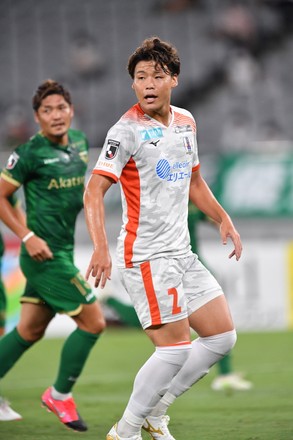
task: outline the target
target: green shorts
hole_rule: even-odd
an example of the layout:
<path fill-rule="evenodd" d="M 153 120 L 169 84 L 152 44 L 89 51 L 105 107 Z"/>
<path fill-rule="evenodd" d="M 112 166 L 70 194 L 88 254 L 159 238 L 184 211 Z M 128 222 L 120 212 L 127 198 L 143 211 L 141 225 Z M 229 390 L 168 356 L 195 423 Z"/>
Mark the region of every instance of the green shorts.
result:
<path fill-rule="evenodd" d="M 32 259 L 29 255 L 22 253 L 20 259 L 20 266 L 27 281 L 26 287 L 20 301 L 37 304 L 45 304 L 56 313 L 65 313 L 73 317 L 81 312 L 83 304 L 90 304 L 96 301 L 96 297 L 92 291 L 91 287 L 80 273 L 78 268 L 74 265 L 73 256 L 73 252 L 63 251 L 54 252 L 54 259 L 43 262 L 38 262 Z"/>

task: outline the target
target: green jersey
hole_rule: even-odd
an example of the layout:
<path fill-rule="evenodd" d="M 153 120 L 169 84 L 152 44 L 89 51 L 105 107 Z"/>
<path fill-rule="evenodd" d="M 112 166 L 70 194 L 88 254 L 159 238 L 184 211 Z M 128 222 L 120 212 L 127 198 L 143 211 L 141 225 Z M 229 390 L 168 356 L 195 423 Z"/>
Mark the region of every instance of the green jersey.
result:
<path fill-rule="evenodd" d="M 3 178 L 17 186 L 23 185 L 26 205 L 27 225 L 35 234 L 45 240 L 53 252 L 60 250 L 72 250 L 74 243 L 74 230 L 77 216 L 83 206 L 83 198 L 85 175 L 88 159 L 88 142 L 83 132 L 72 129 L 68 130 L 69 142 L 66 147 L 55 144 L 39 133 L 34 136 L 26 143 L 19 146 L 11 155 L 5 168 L 2 173 Z"/>

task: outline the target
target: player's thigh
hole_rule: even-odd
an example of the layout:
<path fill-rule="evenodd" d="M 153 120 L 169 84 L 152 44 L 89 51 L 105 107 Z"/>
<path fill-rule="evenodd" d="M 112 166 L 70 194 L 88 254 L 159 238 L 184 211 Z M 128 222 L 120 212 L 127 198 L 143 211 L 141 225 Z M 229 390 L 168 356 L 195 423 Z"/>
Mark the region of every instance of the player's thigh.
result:
<path fill-rule="evenodd" d="M 88 332 L 96 334 L 100 333 L 104 330 L 105 326 L 105 320 L 99 303 L 96 301 L 91 304 L 86 304 L 82 306 L 81 312 L 77 315 L 72 317 L 75 322 L 80 329 Z"/>
<path fill-rule="evenodd" d="M 218 296 L 205 304 L 194 312 L 189 316 L 189 321 L 191 328 L 193 328 L 199 336 L 204 337 L 210 336 L 230 331 L 234 329 L 234 325 L 229 308 L 228 304 L 224 295 Z"/>
<path fill-rule="evenodd" d="M 43 335 L 49 323 L 54 316 L 54 312 L 44 304 L 22 303 L 19 322 L 17 328 L 19 333 L 22 338 L 28 341 L 34 341 L 40 339 Z"/>
<path fill-rule="evenodd" d="M 190 330 L 188 318 L 185 318 L 178 321 L 172 322 L 158 326 L 152 326 L 145 329 L 145 332 L 151 340 L 155 346 L 168 346 L 181 344 L 185 344 L 190 342 Z"/>

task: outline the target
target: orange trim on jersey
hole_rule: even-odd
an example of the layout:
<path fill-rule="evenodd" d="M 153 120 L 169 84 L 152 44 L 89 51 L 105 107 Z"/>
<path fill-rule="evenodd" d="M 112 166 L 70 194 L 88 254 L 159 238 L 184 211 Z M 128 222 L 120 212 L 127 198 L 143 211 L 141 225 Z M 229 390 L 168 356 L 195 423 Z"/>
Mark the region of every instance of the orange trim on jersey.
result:
<path fill-rule="evenodd" d="M 118 177 L 113 174 L 103 170 L 98 169 L 94 169 L 92 172 L 92 174 L 96 174 L 101 175 L 108 177 L 110 177 L 116 184 L 118 181 Z"/>
<path fill-rule="evenodd" d="M 145 289 L 149 306 L 150 313 L 151 319 L 151 325 L 158 325 L 162 323 L 161 318 L 160 312 L 153 283 L 150 262 L 145 262 L 140 265 L 140 268 Z"/>
<path fill-rule="evenodd" d="M 194 172 L 198 170 L 199 170 L 200 166 L 200 162 L 199 164 L 192 168 L 192 172 Z"/>
<path fill-rule="evenodd" d="M 133 257 L 133 248 L 137 235 L 137 230 L 139 225 L 140 205 L 140 180 L 138 171 L 136 165 L 135 161 L 131 158 L 126 165 L 123 170 L 120 179 L 121 185 L 125 196 L 127 208 L 127 215 L 128 221 L 125 227 L 126 231 L 126 236 L 124 242 L 124 254 L 125 266 L 128 268 L 133 267 L 132 259 Z"/>

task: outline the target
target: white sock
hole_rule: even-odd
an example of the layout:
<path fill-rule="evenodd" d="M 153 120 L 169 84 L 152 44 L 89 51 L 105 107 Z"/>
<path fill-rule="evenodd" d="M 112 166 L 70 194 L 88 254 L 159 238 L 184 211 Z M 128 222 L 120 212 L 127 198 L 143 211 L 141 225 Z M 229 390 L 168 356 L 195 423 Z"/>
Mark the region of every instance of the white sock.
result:
<path fill-rule="evenodd" d="M 166 393 L 151 412 L 150 416 L 158 417 L 166 413 L 167 409 L 174 401 L 178 397 L 186 391 L 209 372 L 209 368 L 217 362 L 229 352 L 234 346 L 236 342 L 236 330 L 231 331 L 208 337 L 198 338 L 192 342 L 192 352 L 182 368 L 173 379 Z"/>
<path fill-rule="evenodd" d="M 58 400 L 65 400 L 71 397 L 72 397 L 72 393 L 62 393 L 58 392 L 52 385 L 51 390 L 51 394 L 53 398 L 53 399 Z"/>
<path fill-rule="evenodd" d="M 167 347 L 157 347 L 156 350 L 138 372 L 134 381 L 133 391 L 130 397 L 129 401 L 122 418 L 118 423 L 118 433 L 123 437 L 129 437 L 140 432 L 140 430 L 145 418 L 153 409 L 169 387 L 172 380 L 185 363 L 191 351 L 191 343 L 185 343 L 187 344 Z"/>

